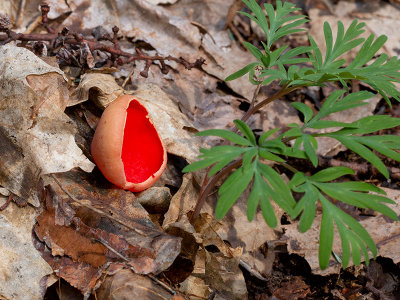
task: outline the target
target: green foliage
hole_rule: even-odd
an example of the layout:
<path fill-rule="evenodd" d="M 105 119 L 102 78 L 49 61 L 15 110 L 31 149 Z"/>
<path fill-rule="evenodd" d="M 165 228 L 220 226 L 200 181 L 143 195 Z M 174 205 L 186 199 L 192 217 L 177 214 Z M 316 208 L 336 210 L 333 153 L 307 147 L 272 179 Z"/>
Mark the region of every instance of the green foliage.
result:
<path fill-rule="evenodd" d="M 185 173 L 207 168 L 208 176 L 227 175 L 218 192 L 219 199 L 216 208 L 216 218 L 222 219 L 241 195 L 248 191 L 247 217 L 252 221 L 259 206 L 266 223 L 273 228 L 278 224 L 272 201 L 282 208 L 293 219 L 299 218 L 299 232 L 305 232 L 310 229 L 317 214 L 317 206 L 322 208 L 319 255 L 321 269 L 327 268 L 329 262 L 336 228 L 342 244 L 341 262 L 345 268 L 352 257 L 354 264 L 360 264 L 363 255 L 367 265 L 369 261 L 369 250 L 375 258 L 378 250 L 368 232 L 351 216 L 333 203 L 341 202 L 363 209 L 368 208 L 385 215 L 394 220 L 398 219 L 397 214 L 386 205 L 395 202 L 385 197 L 384 191 L 373 185 L 362 182 L 340 181 L 340 177 L 353 175 L 355 171 L 344 167 L 333 167 L 321 170 L 310 176 L 298 171 L 289 165 L 290 158 L 309 160 L 314 166 L 318 168 L 318 138 L 325 137 L 335 139 L 370 163 L 388 179 L 389 172 L 379 156 L 385 156 L 400 163 L 400 136 L 372 135 L 378 131 L 400 126 L 400 119 L 382 115 L 368 116 L 351 123 L 326 120 L 330 115 L 368 104 L 368 100 L 379 94 L 390 104 L 390 98 L 400 101 L 400 94 L 393 83 L 400 82 L 400 59 L 390 58 L 385 54 L 376 55 L 387 40 L 387 36 L 361 38 L 365 25 L 355 20 L 347 29 L 339 20 L 337 34 L 334 39 L 329 23 L 323 25 L 326 52 L 322 53 L 314 39 L 309 37 L 310 46 L 290 49 L 286 46 L 274 49 L 274 43 L 283 36 L 305 30 L 299 27 L 308 21 L 304 15 L 293 14 L 300 9 L 288 2 L 276 1 L 276 9 L 270 3 L 261 8 L 255 0 L 242 0 L 250 8 L 251 14 L 241 12 L 259 25 L 265 34 L 266 40 L 261 42 L 262 50 L 248 42 L 244 44 L 257 60 L 231 75 L 225 80 L 234 80 L 249 73 L 249 81 L 258 85 L 267 85 L 277 80 L 281 86 L 280 96 L 296 89 L 311 86 L 321 86 L 329 82 L 339 82 L 344 89 L 335 91 L 323 102 L 322 107 L 316 113 L 304 103 L 296 102 L 291 104 L 303 117 L 303 124 L 289 124 L 286 131 L 276 128 L 263 133 L 258 138 L 244 121 L 234 120 L 238 132 L 216 129 L 199 132 L 200 136 L 217 136 L 231 143 L 200 150 L 199 160 L 183 168 Z M 348 82 L 355 79 L 367 83 L 376 93 L 365 91 L 349 93 Z M 277 170 L 270 166 L 274 163 L 281 165 L 293 173 L 289 183 L 285 183 Z M 359 50 L 353 61 L 346 61 L 343 56 L 358 46 Z M 298 194 L 301 200 L 295 201 L 294 194 Z M 276 97 L 264 101 L 269 104 Z"/>

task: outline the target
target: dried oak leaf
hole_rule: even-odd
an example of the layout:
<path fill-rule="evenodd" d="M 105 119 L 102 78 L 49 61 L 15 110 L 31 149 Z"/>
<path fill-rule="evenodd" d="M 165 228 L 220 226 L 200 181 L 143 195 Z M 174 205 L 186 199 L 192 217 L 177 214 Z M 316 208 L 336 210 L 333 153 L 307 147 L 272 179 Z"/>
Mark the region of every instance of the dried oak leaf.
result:
<path fill-rule="evenodd" d="M 42 290 L 40 284 L 41 279 L 45 276 L 52 273 L 52 269 L 39 254 L 32 243 L 32 228 L 35 222 L 35 218 L 37 214 L 36 210 L 29 206 L 21 208 L 12 202 L 5 210 L 0 212 L 0 283 L 0 299 L 17 299 L 26 300 L 43 298 Z"/>
<path fill-rule="evenodd" d="M 35 193 L 40 175 L 50 173 L 67 171 L 78 166 L 87 171 L 91 171 L 94 165 L 86 158 L 75 143 L 74 136 L 76 132 L 76 128 L 69 118 L 63 113 L 68 97 L 67 82 L 64 78 L 61 70 L 47 64 L 27 49 L 8 44 L 0 48 L 0 87 L 0 184 L 18 196 L 29 201 L 28 202 L 38 207 L 39 203 Z"/>

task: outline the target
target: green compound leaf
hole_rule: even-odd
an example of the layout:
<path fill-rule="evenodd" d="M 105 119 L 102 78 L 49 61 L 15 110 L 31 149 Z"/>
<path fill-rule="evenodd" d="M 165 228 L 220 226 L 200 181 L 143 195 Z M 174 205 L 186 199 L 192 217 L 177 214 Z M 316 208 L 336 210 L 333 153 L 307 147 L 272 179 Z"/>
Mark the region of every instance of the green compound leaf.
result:
<path fill-rule="evenodd" d="M 319 195 L 318 190 L 308 182 L 302 186 L 301 190 L 305 193 L 303 196 L 294 208 L 293 217 L 297 217 L 302 212 L 299 222 L 299 232 L 306 232 L 311 226 L 315 218 L 316 214 L 316 203 L 318 199 Z"/>
<path fill-rule="evenodd" d="M 239 13 L 247 16 L 258 24 L 265 34 L 267 42 L 266 45 L 266 49 L 269 50 L 272 44 L 280 38 L 286 35 L 305 30 L 297 27 L 309 21 L 307 20 L 305 15 L 294 15 L 290 16 L 290 14 L 301 9 L 295 7 L 293 3 L 286 2 L 282 4 L 282 1 L 276 1 L 276 11 L 271 4 L 264 4 L 265 13 L 255 0 L 242 0 L 250 9 L 255 16 L 242 12 Z M 269 24 L 267 20 L 266 14 L 268 16 Z"/>
<path fill-rule="evenodd" d="M 200 132 L 195 135 L 200 136 L 217 136 L 239 145 L 246 146 L 253 146 L 253 143 L 247 139 L 244 138 L 239 135 L 232 132 L 228 130 L 218 129 L 210 129 L 212 130 L 207 130 Z"/>
<path fill-rule="evenodd" d="M 334 224 L 336 224 L 342 243 L 342 263 L 343 267 L 347 267 L 351 254 L 355 264 L 359 264 L 363 255 L 368 264 L 369 258 L 368 249 L 376 257 L 376 246 L 366 230 L 359 223 L 328 200 L 324 195 L 351 205 L 364 208 L 370 208 L 380 212 L 396 221 L 398 217 L 395 212 L 385 204 L 395 202 L 381 195 L 371 194 L 365 192 L 373 192 L 383 194 L 386 192 L 375 186 L 362 182 L 355 182 L 351 181 L 341 182 L 325 182 L 331 179 L 336 179 L 343 175 L 352 174 L 352 170 L 347 168 L 339 167 L 333 167 L 326 170 L 321 171 L 309 177 L 300 172 L 295 174 L 289 184 L 290 188 L 296 192 L 305 193 L 294 208 L 292 217 L 296 217 L 301 213 L 299 225 L 299 230 L 302 232 L 309 229 L 315 217 L 314 207 L 318 199 L 321 203 L 323 208 L 320 235 L 320 246 L 319 250 L 320 266 L 322 270 L 327 267 L 331 253 L 333 240 L 333 232 Z"/>
<path fill-rule="evenodd" d="M 377 249 L 375 244 L 366 230 L 357 221 L 327 200 L 321 193 L 319 199 L 320 199 L 323 209 L 323 213 L 321 225 L 319 253 L 320 264 L 321 269 L 325 269 L 328 265 L 333 243 L 333 223 L 335 223 L 338 229 L 342 244 L 342 265 L 344 268 L 348 265 L 350 258 L 350 244 L 354 264 L 359 265 L 361 262 L 361 257 L 363 254 L 367 265 L 369 261 L 368 248 L 372 253 L 375 258 L 377 254 Z"/>
<path fill-rule="evenodd" d="M 381 173 L 387 178 L 389 178 L 389 173 L 386 167 L 382 161 L 368 148 L 362 144 L 353 136 L 344 136 L 332 135 L 330 136 L 334 138 L 340 142 L 346 147 L 359 155 L 368 161 L 376 167 L 380 173 Z"/>

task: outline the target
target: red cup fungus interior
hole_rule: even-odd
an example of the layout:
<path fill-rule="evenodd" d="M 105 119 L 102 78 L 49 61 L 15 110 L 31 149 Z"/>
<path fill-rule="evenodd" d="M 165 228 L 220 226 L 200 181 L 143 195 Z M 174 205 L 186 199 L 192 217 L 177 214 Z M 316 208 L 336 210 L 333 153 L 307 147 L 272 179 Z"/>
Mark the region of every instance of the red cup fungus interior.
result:
<path fill-rule="evenodd" d="M 136 100 L 132 100 L 129 104 L 124 131 L 122 151 L 121 157 L 123 162 L 125 175 L 128 182 L 137 183 L 143 182 L 158 171 L 163 162 L 164 150 L 155 128 L 150 121 L 146 109 Z"/>
<path fill-rule="evenodd" d="M 91 150 L 92 156 L 98 167 L 103 174 L 108 180 L 121 188 L 137 192 L 147 189 L 151 186 L 158 180 L 166 166 L 167 160 L 167 154 L 158 133 L 151 120 L 145 107 L 140 103 L 140 99 L 130 95 L 125 95 L 119 97 L 115 100 L 105 109 L 96 129 L 91 146 Z"/>

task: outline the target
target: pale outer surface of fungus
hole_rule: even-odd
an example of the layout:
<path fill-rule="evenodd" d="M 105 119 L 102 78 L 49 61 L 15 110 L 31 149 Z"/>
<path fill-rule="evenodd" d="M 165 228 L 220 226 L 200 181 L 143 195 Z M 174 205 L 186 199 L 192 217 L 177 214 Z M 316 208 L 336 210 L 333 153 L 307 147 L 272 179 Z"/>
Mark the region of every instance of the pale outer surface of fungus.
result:
<path fill-rule="evenodd" d="M 124 136 L 124 131 L 129 104 L 132 100 L 136 100 L 140 103 L 141 99 L 135 96 L 129 95 L 124 95 L 119 97 L 106 108 L 98 124 L 91 146 L 91 152 L 94 160 L 105 177 L 114 184 L 124 189 L 136 192 L 142 191 L 153 185 L 159 178 L 165 169 L 167 162 L 167 153 L 160 137 L 157 132 L 158 139 L 160 139 L 163 150 L 163 162 L 158 171 L 143 182 L 139 183 L 133 183 L 126 180 L 123 161 L 121 156 Z M 149 117 L 148 119 L 153 126 L 155 126 Z"/>

